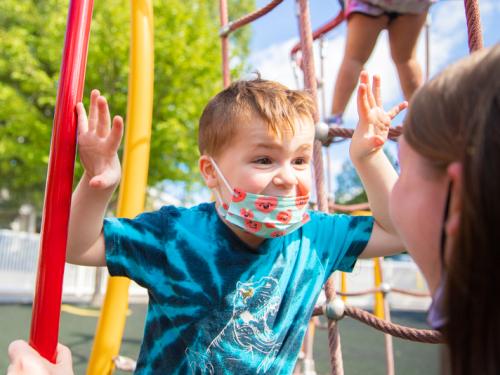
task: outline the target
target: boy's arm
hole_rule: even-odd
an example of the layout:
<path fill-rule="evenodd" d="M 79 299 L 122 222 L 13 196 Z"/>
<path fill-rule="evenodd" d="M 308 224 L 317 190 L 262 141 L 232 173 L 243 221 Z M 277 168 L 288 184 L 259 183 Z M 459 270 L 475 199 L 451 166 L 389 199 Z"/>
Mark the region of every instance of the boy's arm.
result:
<path fill-rule="evenodd" d="M 82 103 L 77 104 L 78 124 L 78 142 L 80 159 L 85 171 L 73 195 L 69 222 L 67 250 L 66 258 L 67 262 L 81 265 L 100 266 L 106 266 L 104 238 L 102 233 L 103 221 L 107 206 L 115 189 L 119 182 L 121 175 L 121 170 L 117 152 L 123 132 L 123 120 L 117 115 L 113 120 L 113 125 L 111 129 L 109 110 L 105 98 L 101 96 L 97 90 L 92 90 L 88 121 Z"/>
<path fill-rule="evenodd" d="M 373 80 L 373 92 L 370 86 L 369 77 L 365 71 L 360 74 L 360 85 L 358 91 L 358 103 L 359 123 L 354 133 L 350 149 L 350 156 L 366 191 L 371 210 L 375 221 L 371 237 L 361 257 L 371 257 L 395 254 L 403 250 L 403 245 L 398 236 L 389 215 L 389 196 L 398 177 L 392 165 L 383 151 L 383 145 L 387 139 L 391 121 L 399 112 L 407 107 L 407 103 L 403 102 L 388 112 L 383 111 L 380 90 L 380 77 L 374 76 Z"/>
<path fill-rule="evenodd" d="M 114 187 L 107 189 L 97 191 L 89 186 L 89 177 L 84 174 L 73 194 L 72 198 L 68 234 L 68 243 L 67 248 L 66 261 L 73 264 L 92 266 L 106 266 L 104 237 L 102 233 L 103 223 L 106 209 L 110 199 L 114 191 Z"/>
<path fill-rule="evenodd" d="M 398 254 L 404 251 L 403 245 L 400 239 L 397 235 L 390 233 L 385 230 L 375 221 L 373 227 L 369 240 L 364 250 L 359 256 L 359 258 L 369 258 L 380 257 Z"/>

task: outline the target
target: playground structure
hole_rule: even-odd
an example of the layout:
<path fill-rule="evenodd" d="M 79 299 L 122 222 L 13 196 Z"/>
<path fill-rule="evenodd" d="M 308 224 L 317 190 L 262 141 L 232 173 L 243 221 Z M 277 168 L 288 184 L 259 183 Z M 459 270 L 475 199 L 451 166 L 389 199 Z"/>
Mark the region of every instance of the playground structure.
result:
<path fill-rule="evenodd" d="M 58 335 L 62 287 L 76 143 L 76 122 L 75 105 L 82 97 L 89 33 L 94 0 L 70 0 L 68 20 L 56 105 L 43 217 L 40 256 L 29 343 L 46 358 L 54 362 Z M 122 182 L 120 188 L 117 217 L 134 217 L 143 210 L 147 176 L 151 130 L 153 82 L 153 12 L 151 0 L 131 1 L 132 27 L 130 62 L 129 94 Z M 325 285 L 326 303 L 315 308 L 314 315 L 325 314 L 328 319 L 329 341 L 331 356 L 332 374 L 343 374 L 337 321 L 345 315 L 364 322 L 390 335 L 422 342 L 436 343 L 442 341 L 440 334 L 434 331 L 409 329 L 389 323 L 389 313 L 384 296 L 392 290 L 384 284 L 381 272 L 376 271 L 378 281 L 374 289 L 356 293 L 336 292 L 331 278 Z M 87 374 L 107 374 L 113 372 L 114 360 L 118 354 L 126 318 L 128 278 L 110 278 Z M 310 22 L 308 0 L 298 0 L 300 34 L 304 85 L 317 99 L 317 82 L 312 52 L 314 36 L 319 37 L 342 21 L 343 16 L 339 15 L 325 27 L 313 34 Z M 221 36 L 223 63 L 222 72 L 224 87 L 230 84 L 229 57 L 229 37 L 230 33 L 264 15 L 280 4 L 284 0 L 273 0 L 266 6 L 233 22 L 228 22 L 227 0 L 220 0 Z M 464 0 L 469 38 L 469 49 L 473 51 L 482 48 L 482 38 L 477 0 Z M 326 194 L 321 140 L 316 140 L 314 147 L 314 172 L 319 210 L 327 212 L 329 208 Z M 344 297 L 366 293 L 377 293 L 378 302 L 375 313 L 381 316 L 385 316 L 385 320 L 353 307 L 347 306 L 337 294 Z M 328 144 L 335 137 L 351 137 L 353 129 L 328 128 L 323 141 Z M 386 335 L 387 354 L 387 374 L 394 373 L 390 336 Z M 321 122 L 317 109 L 313 117 L 316 123 Z M 390 136 L 397 136 L 401 129 L 394 129 Z M 411 293 L 393 288 L 392 293 Z M 306 347 L 310 347 L 310 343 L 306 337 Z M 310 353 L 306 353 L 306 359 L 311 359 Z"/>

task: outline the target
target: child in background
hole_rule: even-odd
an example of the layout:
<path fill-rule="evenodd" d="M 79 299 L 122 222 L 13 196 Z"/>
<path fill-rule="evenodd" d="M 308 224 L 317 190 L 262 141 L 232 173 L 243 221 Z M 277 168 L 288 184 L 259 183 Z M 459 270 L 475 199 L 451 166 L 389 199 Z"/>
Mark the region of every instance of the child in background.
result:
<path fill-rule="evenodd" d="M 315 129 L 313 119 L 314 103 L 307 92 L 290 90 L 280 84 L 260 79 L 235 82 L 212 99 L 201 116 L 199 134 L 199 168 L 207 187 L 213 191 L 217 201 L 188 208 L 168 206 L 157 211 L 144 213 L 133 219 L 103 219 L 107 205 L 120 179 L 120 167 L 117 154 L 123 127 L 122 118 L 114 117 L 112 129 L 106 101 L 95 89 L 92 93 L 88 121 L 82 104 L 77 105 L 79 153 L 85 172 L 73 195 L 69 229 L 67 261 L 80 265 L 107 266 L 111 275 L 129 277 L 147 289 L 150 297 L 143 342 L 136 369 L 137 374 L 195 373 L 212 374 L 258 373 L 263 374 L 290 374 L 293 370 L 314 305 L 323 284 L 334 270 L 351 271 L 358 257 L 382 256 L 400 252 L 403 248 L 388 216 L 388 198 L 397 175 L 382 150 L 392 118 L 405 108 L 405 102 L 387 113 L 381 108 L 380 80 L 375 76 L 372 89 L 368 74 L 362 73 L 359 93 L 360 121 L 353 138 L 350 154 L 366 187 L 374 217 L 331 215 L 306 210 L 311 188 L 311 163 Z"/>
<path fill-rule="evenodd" d="M 416 44 L 421 30 L 425 22 L 428 10 L 433 0 L 339 0 L 344 11 L 347 22 L 347 35 L 344 56 L 337 77 L 334 90 L 331 110 L 332 116 L 328 119 L 328 123 L 342 124 L 342 116 L 357 82 L 360 72 L 371 55 L 381 30 L 387 28 L 392 59 L 397 69 L 401 86 L 405 99 L 409 100 L 414 92 L 423 82 L 421 67 L 416 58 Z"/>

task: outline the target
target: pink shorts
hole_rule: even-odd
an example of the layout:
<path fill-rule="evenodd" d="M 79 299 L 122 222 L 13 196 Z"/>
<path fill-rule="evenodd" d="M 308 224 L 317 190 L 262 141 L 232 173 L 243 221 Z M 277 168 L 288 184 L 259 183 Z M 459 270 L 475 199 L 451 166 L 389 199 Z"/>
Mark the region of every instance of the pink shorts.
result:
<path fill-rule="evenodd" d="M 420 14 L 428 10 L 431 4 L 437 0 L 343 0 L 345 6 L 344 7 L 346 18 L 352 13 L 360 13 L 371 16 L 377 17 L 386 14 Z"/>

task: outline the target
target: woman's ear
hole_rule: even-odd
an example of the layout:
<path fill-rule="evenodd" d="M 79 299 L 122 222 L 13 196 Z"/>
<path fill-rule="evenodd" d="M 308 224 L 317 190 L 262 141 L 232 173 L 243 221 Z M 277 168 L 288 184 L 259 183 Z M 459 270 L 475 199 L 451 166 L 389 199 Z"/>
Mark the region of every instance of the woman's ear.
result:
<path fill-rule="evenodd" d="M 216 172 L 214 168 L 212 163 L 211 158 L 206 155 L 202 155 L 199 159 L 199 169 L 207 187 L 210 189 L 212 189 L 218 186 L 218 182 Z"/>
<path fill-rule="evenodd" d="M 447 174 L 451 182 L 452 186 L 449 210 L 448 219 L 445 225 L 446 234 L 450 237 L 455 237 L 458 232 L 460 224 L 461 207 L 463 175 L 463 170 L 461 162 L 453 162 L 448 166 L 447 170 Z"/>

